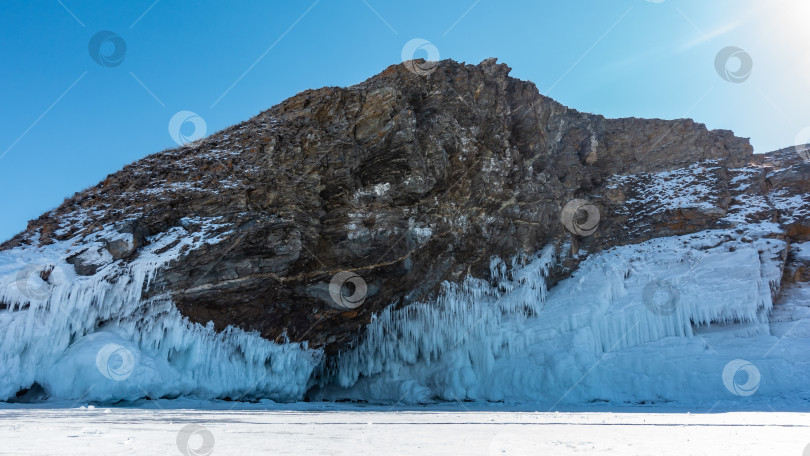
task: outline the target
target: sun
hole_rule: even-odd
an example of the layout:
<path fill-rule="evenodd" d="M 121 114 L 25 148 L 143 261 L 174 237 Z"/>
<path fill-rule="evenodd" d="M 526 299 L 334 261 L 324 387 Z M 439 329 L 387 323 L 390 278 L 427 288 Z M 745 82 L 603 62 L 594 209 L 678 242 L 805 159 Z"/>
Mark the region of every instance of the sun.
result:
<path fill-rule="evenodd" d="M 810 1 L 806 0 L 776 0 L 776 1 L 764 3 L 760 11 L 772 20 L 769 27 L 774 35 L 779 38 L 795 44 L 805 43 L 810 37 L 810 28 L 807 27 L 810 20 Z"/>
<path fill-rule="evenodd" d="M 801 82 L 802 87 L 806 87 L 810 82 L 810 14 L 810 0 L 775 0 L 771 2 L 761 2 L 748 13 L 748 19 L 754 26 L 755 33 L 751 36 L 756 40 L 752 45 L 759 48 L 760 57 L 756 62 L 768 62 L 774 71 L 778 70 L 784 79 L 797 83 Z M 790 84 L 791 90 L 801 89 Z"/>

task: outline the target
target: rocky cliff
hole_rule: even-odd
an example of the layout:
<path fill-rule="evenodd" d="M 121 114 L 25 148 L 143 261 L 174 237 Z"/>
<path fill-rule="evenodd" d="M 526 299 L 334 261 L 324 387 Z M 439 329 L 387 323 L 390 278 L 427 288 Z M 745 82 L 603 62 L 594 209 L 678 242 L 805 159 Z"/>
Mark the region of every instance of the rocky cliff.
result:
<path fill-rule="evenodd" d="M 4 251 L 70 241 L 71 246 L 64 258 L 78 276 L 101 274 L 109 264 L 126 264 L 174 249 L 178 252 L 143 288 L 143 299 L 167 294 L 182 316 L 221 331 L 230 325 L 275 341 L 305 341 L 331 356 L 356 344 L 361 330 L 381 310 L 437 297 L 442 282 L 460 283 L 467 276 L 489 279 L 491 258 L 519 258 L 553 245 L 562 259 L 549 273 L 550 285 L 570 275 L 589 254 L 654 238 L 765 221 L 784 227 L 780 238 L 789 242 L 810 241 L 809 164 L 791 149 L 755 156 L 747 140 L 723 130 L 711 130 L 691 120 L 615 119 L 579 112 L 540 94 L 534 84 L 509 77 L 510 68 L 490 58 L 475 66 L 444 60 L 426 76 L 409 71 L 407 65 L 395 65 L 356 86 L 305 91 L 247 121 L 180 148 L 153 154 L 128 166 L 28 224 L 27 230 L 2 245 Z M 183 234 L 180 238 L 158 248 L 154 241 L 169 232 Z M 791 268 L 791 280 L 807 280 L 807 269 Z M 45 264 L 38 273 L 47 283 L 50 269 Z M 333 282 L 337 275 L 339 294 L 336 300 Z"/>

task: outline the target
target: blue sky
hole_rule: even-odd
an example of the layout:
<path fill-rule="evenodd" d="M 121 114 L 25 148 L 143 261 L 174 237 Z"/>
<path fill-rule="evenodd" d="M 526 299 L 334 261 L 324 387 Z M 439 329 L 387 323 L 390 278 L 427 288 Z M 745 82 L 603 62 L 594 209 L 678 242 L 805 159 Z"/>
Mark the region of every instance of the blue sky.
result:
<path fill-rule="evenodd" d="M 810 3 L 805 0 L 597 0 L 539 1 L 469 0 L 447 1 L 321 0 L 198 2 L 169 0 L 90 1 L 69 0 L 4 0 L 0 9 L 0 92 L 3 108 L 0 112 L 0 239 L 5 240 L 25 228 L 27 220 L 59 205 L 65 197 L 100 182 L 106 175 L 141 157 L 176 145 L 169 131 L 169 121 L 179 110 L 195 112 L 210 133 L 247 119 L 308 87 L 353 85 L 400 61 L 404 44 L 415 38 L 428 40 L 442 57 L 475 64 L 492 55 L 513 67 L 512 76 L 535 82 L 541 92 L 573 108 L 612 117 L 693 118 L 711 128 L 733 129 L 739 136 L 750 137 L 757 153 L 792 145 L 810 131 L 810 30 Z M 108 41 L 91 57 L 90 42 L 99 31 L 109 31 L 127 46 L 122 60 L 106 64 L 101 58 L 116 51 L 116 41 Z M 750 73 L 737 52 L 723 67 L 731 74 L 724 79 L 714 64 L 719 51 L 733 45 L 751 59 Z M 180 134 L 193 134 L 194 123 L 184 123 Z"/>

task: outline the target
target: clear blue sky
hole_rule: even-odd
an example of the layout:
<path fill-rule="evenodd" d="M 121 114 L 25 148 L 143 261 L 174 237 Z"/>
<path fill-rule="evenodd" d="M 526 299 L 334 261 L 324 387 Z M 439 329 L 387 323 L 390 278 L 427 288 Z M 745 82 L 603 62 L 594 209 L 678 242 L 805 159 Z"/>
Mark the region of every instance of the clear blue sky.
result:
<path fill-rule="evenodd" d="M 612 117 L 693 118 L 713 128 L 726 128 L 751 139 L 757 153 L 792 145 L 801 131 L 810 125 L 810 3 L 806 0 L 617 0 L 515 1 L 493 0 L 425 1 L 344 0 L 234 1 L 229 2 L 162 0 L 94 1 L 70 0 L 3 0 L 0 10 L 0 93 L 3 108 L 0 112 L 0 239 L 4 240 L 25 228 L 26 222 L 61 203 L 66 196 L 93 185 L 126 164 L 157 151 L 176 146 L 168 130 L 169 119 L 178 111 L 193 111 L 206 122 L 208 134 L 244 120 L 307 88 L 352 85 L 401 60 L 403 45 L 415 37 L 430 41 L 443 57 L 475 64 L 492 55 L 513 67 L 512 75 L 535 82 L 542 92 L 571 107 Z M 740 83 L 725 81 L 715 69 L 715 56 L 726 46 L 737 46 L 751 57 L 751 74 Z M 101 66 L 89 54 L 90 39 L 104 29 L 119 35 L 127 47 L 123 60 L 116 66 Z M 108 40 L 97 55 L 111 54 L 116 45 Z M 728 69 L 735 74 L 742 61 L 731 59 Z M 183 132 L 190 135 L 193 125 L 185 123 Z"/>

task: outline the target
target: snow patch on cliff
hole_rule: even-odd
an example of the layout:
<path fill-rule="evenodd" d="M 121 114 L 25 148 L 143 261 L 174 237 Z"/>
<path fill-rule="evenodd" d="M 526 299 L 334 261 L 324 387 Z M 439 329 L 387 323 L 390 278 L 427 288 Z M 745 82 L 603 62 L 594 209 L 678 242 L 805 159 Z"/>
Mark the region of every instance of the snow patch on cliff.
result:
<path fill-rule="evenodd" d="M 709 184 L 715 180 L 713 174 L 719 167 L 716 160 L 708 160 L 679 169 L 656 173 L 644 173 L 632 175 L 618 175 L 611 178 L 608 188 L 633 188 L 638 196 L 628 198 L 625 202 L 625 206 L 640 207 L 644 208 L 643 213 L 647 215 L 684 208 L 713 209 L 717 206 L 718 195 L 715 189 Z"/>
<path fill-rule="evenodd" d="M 806 242 L 802 243 L 795 243 L 791 246 L 797 260 L 810 261 L 810 242 Z"/>
<path fill-rule="evenodd" d="M 781 223 L 786 224 L 795 223 L 810 217 L 810 204 L 803 195 L 791 195 L 785 190 L 775 190 L 769 196 L 771 201 L 775 208 L 779 209 L 782 218 Z"/>

